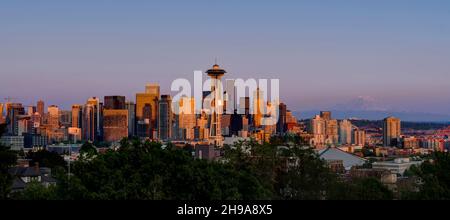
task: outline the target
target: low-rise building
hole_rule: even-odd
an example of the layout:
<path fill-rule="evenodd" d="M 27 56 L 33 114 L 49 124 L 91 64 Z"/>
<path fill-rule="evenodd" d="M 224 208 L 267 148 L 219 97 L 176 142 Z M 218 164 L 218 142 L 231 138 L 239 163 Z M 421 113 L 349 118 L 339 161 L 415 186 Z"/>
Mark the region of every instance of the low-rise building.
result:
<path fill-rule="evenodd" d="M 56 184 L 56 179 L 51 177 L 51 169 L 42 167 L 41 169 L 37 163 L 34 167 L 24 166 L 18 166 L 8 169 L 9 174 L 14 177 L 13 182 L 12 188 L 12 192 L 18 192 L 24 190 L 29 183 L 35 182 L 39 183 L 46 187 Z"/>
<path fill-rule="evenodd" d="M 6 146 L 11 147 L 11 150 L 19 151 L 23 149 L 24 147 L 24 137 L 22 136 L 2 136 L 0 139 L 0 143 Z"/>
<path fill-rule="evenodd" d="M 356 166 L 362 166 L 366 161 L 365 159 L 338 149 L 338 148 L 331 147 L 323 150 L 319 151 L 319 154 L 320 158 L 328 162 L 328 161 L 333 162 L 338 161 L 342 161 L 345 170 L 348 171 L 353 167 Z"/>
<path fill-rule="evenodd" d="M 420 165 L 424 161 L 411 161 L 410 158 L 397 158 L 392 161 L 386 161 L 374 162 L 371 166 L 375 169 L 384 169 L 389 170 L 395 174 L 403 176 L 406 170 L 410 169 L 412 165 L 416 166 Z"/>

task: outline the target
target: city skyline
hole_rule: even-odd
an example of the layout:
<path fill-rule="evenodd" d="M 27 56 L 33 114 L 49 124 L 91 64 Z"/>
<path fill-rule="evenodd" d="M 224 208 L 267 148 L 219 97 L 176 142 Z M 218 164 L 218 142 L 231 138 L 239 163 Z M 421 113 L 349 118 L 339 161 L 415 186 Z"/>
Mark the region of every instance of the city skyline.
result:
<path fill-rule="evenodd" d="M 0 40 L 1 44 L 0 57 L 0 96 L 19 98 L 13 101 L 30 104 L 42 99 L 68 110 L 72 104 L 84 103 L 87 98 L 94 96 L 123 95 L 132 100 L 145 83 L 160 83 L 163 94 L 170 94 L 170 82 L 178 77 L 190 79 L 194 70 L 206 71 L 217 56 L 220 65 L 227 69 L 230 78 L 280 78 L 280 97 L 292 110 L 329 109 L 340 104 L 345 104 L 360 96 L 374 98 L 381 109 L 448 114 L 450 105 L 447 101 L 450 97 L 449 63 L 445 62 L 450 56 L 450 16 L 445 10 L 450 3 L 436 0 L 423 3 L 416 1 L 382 1 L 361 3 L 357 1 L 329 2 L 325 5 L 317 1 L 288 2 L 277 4 L 264 1 L 252 2 L 231 1 L 226 3 L 197 1 L 187 3 L 183 1 L 142 3 L 117 2 L 113 4 L 106 2 L 93 2 L 62 3 L 55 1 L 1 3 L 0 12 Z M 210 18 L 208 14 L 213 9 L 217 16 Z"/>

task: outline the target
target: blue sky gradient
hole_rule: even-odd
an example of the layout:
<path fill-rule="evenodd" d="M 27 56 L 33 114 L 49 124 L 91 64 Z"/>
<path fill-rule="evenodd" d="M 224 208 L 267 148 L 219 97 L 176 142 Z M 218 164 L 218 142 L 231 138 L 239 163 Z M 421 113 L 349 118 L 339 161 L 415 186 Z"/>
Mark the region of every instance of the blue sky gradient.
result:
<path fill-rule="evenodd" d="M 84 103 L 88 97 L 121 94 L 133 99 L 136 92 L 143 91 L 146 82 L 160 82 L 162 91 L 168 94 L 172 80 L 181 77 L 192 80 L 192 71 L 209 69 L 217 56 L 221 65 L 227 69 L 229 78 L 280 78 L 282 99 L 294 110 L 325 108 L 348 102 L 359 96 L 370 96 L 383 107 L 398 111 L 414 111 L 450 114 L 450 1 L 444 0 L 344 0 L 276 1 L 246 0 L 208 1 L 204 0 L 126 1 L 87 1 L 83 0 L 71 1 L 0 1 L 0 97 L 11 96 L 29 105 L 42 97 L 49 104 L 57 104 L 66 108 L 75 103 Z"/>

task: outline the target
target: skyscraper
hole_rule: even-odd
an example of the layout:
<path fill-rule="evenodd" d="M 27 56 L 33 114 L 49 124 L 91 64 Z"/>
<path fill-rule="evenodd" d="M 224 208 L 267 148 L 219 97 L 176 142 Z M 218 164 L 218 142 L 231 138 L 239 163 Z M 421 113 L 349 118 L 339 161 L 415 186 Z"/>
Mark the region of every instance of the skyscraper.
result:
<path fill-rule="evenodd" d="M 77 128 L 81 128 L 82 126 L 82 106 L 80 105 L 72 105 L 72 127 Z"/>
<path fill-rule="evenodd" d="M 260 90 L 260 88 L 256 88 L 258 89 L 254 92 L 253 108 L 253 112 L 252 113 L 254 116 L 254 127 L 257 128 L 261 126 L 262 124 L 262 120 L 264 113 L 264 107 L 265 109 L 264 103 L 265 105 L 264 98 L 264 91 Z"/>
<path fill-rule="evenodd" d="M 353 127 L 352 123 L 348 120 L 342 120 L 339 124 L 339 143 L 345 145 L 351 144 L 352 142 L 352 127 Z"/>
<path fill-rule="evenodd" d="M 177 138 L 189 140 L 193 140 L 195 138 L 194 135 L 194 129 L 196 125 L 195 104 L 195 99 L 192 97 L 183 97 L 180 99 L 179 106 L 180 110 L 178 116 L 177 115 L 178 121 L 178 126 L 179 132 L 178 130 Z M 177 131 L 172 131 L 175 132 Z"/>
<path fill-rule="evenodd" d="M 320 113 L 320 117 L 325 120 L 331 120 L 332 116 L 331 118 L 331 112 L 329 111 L 321 111 Z"/>
<path fill-rule="evenodd" d="M 25 114 L 25 112 L 24 108 L 21 103 L 9 103 L 7 107 L 7 116 L 6 121 L 8 130 L 8 134 L 13 135 L 18 135 L 18 117 Z"/>
<path fill-rule="evenodd" d="M 316 145 L 316 146 L 324 144 L 325 140 L 326 130 L 326 124 L 325 120 L 320 117 L 320 115 L 316 115 L 310 122 L 310 132 L 313 136 L 314 145 Z"/>
<path fill-rule="evenodd" d="M 331 119 L 325 120 L 326 128 L 326 137 L 328 141 L 334 144 L 337 144 L 339 140 L 338 127 L 338 121 L 330 118 Z M 331 117 L 331 113 L 329 116 L 325 115 L 325 119 Z"/>
<path fill-rule="evenodd" d="M 95 121 L 94 126 L 95 124 L 94 130 L 95 140 L 101 141 L 103 137 L 103 116 L 102 118 L 103 110 L 103 104 L 101 103 L 99 98 L 95 97 L 92 97 L 87 100 L 87 104 L 92 105 L 94 109 L 94 113 L 93 111 L 94 116 L 93 117 Z"/>
<path fill-rule="evenodd" d="M 139 137 L 144 137 L 152 138 L 153 131 L 156 130 L 157 126 L 158 103 L 159 97 L 159 84 L 146 84 L 146 93 L 136 93 L 136 113 L 137 133 Z M 150 120 L 146 122 L 146 116 L 145 118 L 144 109 L 150 107 Z M 148 134 L 148 136 L 141 136 L 144 134 Z M 147 111 L 148 113 L 148 108 Z"/>
<path fill-rule="evenodd" d="M 239 101 L 239 109 L 238 113 L 241 114 L 245 114 L 246 116 L 250 116 L 250 98 L 248 97 L 241 97 Z"/>
<path fill-rule="evenodd" d="M 45 104 L 43 100 L 39 100 L 37 103 L 37 112 L 42 116 L 44 116 L 45 110 Z"/>
<path fill-rule="evenodd" d="M 226 82 L 226 90 L 225 97 L 224 110 L 224 114 L 233 114 L 237 108 L 238 102 L 237 104 L 236 95 L 235 80 L 233 79 L 227 79 Z"/>
<path fill-rule="evenodd" d="M 68 128 L 72 126 L 72 111 L 60 110 L 59 113 L 59 123 L 61 127 Z"/>
<path fill-rule="evenodd" d="M 223 97 L 222 99 L 223 93 L 221 83 L 221 77 L 227 72 L 223 69 L 221 69 L 219 65 L 215 64 L 212 69 L 207 70 L 206 72 L 211 79 L 211 93 L 213 93 L 213 99 L 211 102 L 211 117 L 210 124 L 209 129 L 210 127 L 210 133 L 209 140 L 210 144 L 214 144 L 216 146 L 223 146 L 223 137 L 221 133 L 221 116 L 223 109 Z"/>
<path fill-rule="evenodd" d="M 104 99 L 104 109 L 126 109 L 125 96 L 105 96 Z"/>
<path fill-rule="evenodd" d="M 88 104 L 84 105 L 83 110 L 82 132 L 83 139 L 87 141 L 93 141 L 97 140 L 97 125 L 98 127 L 97 120 L 97 113 L 96 106 L 88 103 Z"/>
<path fill-rule="evenodd" d="M 354 131 L 353 145 L 354 144 L 358 146 L 365 146 L 366 138 L 366 132 L 364 130 L 356 129 Z"/>
<path fill-rule="evenodd" d="M 48 125 L 50 125 L 52 129 L 59 128 L 59 110 L 58 106 L 54 105 L 52 105 L 48 107 L 47 110 L 49 114 L 48 119 Z"/>
<path fill-rule="evenodd" d="M 279 117 L 277 123 L 277 132 L 280 133 L 284 133 L 286 130 L 286 121 L 287 107 L 284 103 L 280 103 L 279 106 Z"/>
<path fill-rule="evenodd" d="M 136 106 L 134 102 L 126 102 L 126 107 L 128 111 L 128 134 L 130 137 L 136 135 Z"/>
<path fill-rule="evenodd" d="M 28 116 L 32 116 L 36 111 L 36 106 L 28 106 L 27 109 L 27 114 Z"/>
<path fill-rule="evenodd" d="M 18 125 L 18 136 L 21 136 L 27 133 L 31 133 L 32 131 L 33 125 L 31 119 L 32 118 L 28 115 L 21 115 L 17 117 Z"/>
<path fill-rule="evenodd" d="M 237 113 L 237 109 L 235 109 L 234 112 L 235 113 L 231 115 L 230 124 L 230 131 L 229 131 L 231 136 L 233 135 L 237 136 L 239 135 L 239 131 L 242 131 L 243 129 L 243 116 Z"/>
<path fill-rule="evenodd" d="M 160 93 L 160 88 L 159 84 L 155 83 L 148 83 L 147 85 L 146 83 L 145 89 L 145 93 L 150 94 L 151 94 L 155 95 L 159 97 Z"/>
<path fill-rule="evenodd" d="M 158 108 L 159 110 L 158 129 L 158 133 L 159 139 L 165 141 L 169 140 L 172 136 L 172 119 L 173 121 L 171 105 L 172 101 L 170 95 L 162 95 L 160 101 L 159 99 L 159 104 Z"/>
<path fill-rule="evenodd" d="M 109 142 L 116 142 L 126 137 L 128 137 L 128 110 L 126 109 L 104 109 L 103 112 L 103 123 L 104 141 Z"/>
<path fill-rule="evenodd" d="M 383 142 L 385 146 L 393 146 L 393 140 L 401 137 L 401 123 L 400 119 L 392 117 L 389 117 L 384 119 L 383 128 Z"/>
<path fill-rule="evenodd" d="M 3 110 L 3 105 L 4 107 L 3 103 L 0 103 L 0 124 L 3 124 L 4 123 Z"/>
<path fill-rule="evenodd" d="M 104 96 L 103 116 L 103 140 L 107 142 L 116 142 L 128 136 L 128 109 L 126 109 L 125 100 L 125 96 Z"/>

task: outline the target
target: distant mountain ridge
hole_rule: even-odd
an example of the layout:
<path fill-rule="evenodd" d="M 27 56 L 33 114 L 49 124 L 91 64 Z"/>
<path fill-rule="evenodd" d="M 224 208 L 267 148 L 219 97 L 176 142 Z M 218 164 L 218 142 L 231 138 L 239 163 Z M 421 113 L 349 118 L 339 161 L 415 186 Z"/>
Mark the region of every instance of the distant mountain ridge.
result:
<path fill-rule="evenodd" d="M 402 121 L 421 122 L 450 122 L 450 115 L 438 114 L 431 113 L 411 112 L 382 111 L 370 110 L 329 110 L 332 111 L 332 117 L 338 119 L 359 119 L 376 120 L 380 120 L 390 116 L 399 117 Z M 305 111 L 294 111 L 293 114 L 299 119 L 307 119 L 311 118 L 320 113 L 320 110 L 309 110 Z"/>
<path fill-rule="evenodd" d="M 332 111 L 333 118 L 340 119 L 348 119 L 352 118 L 356 119 L 377 120 L 381 120 L 387 117 L 392 116 L 399 118 L 403 121 L 418 122 L 450 122 L 450 114 L 441 114 L 421 112 L 403 111 L 394 110 L 388 106 L 385 105 L 381 102 L 369 96 L 360 96 L 343 103 L 340 103 L 323 110 Z M 320 110 L 312 109 L 314 110 L 297 111 L 292 113 L 299 119 L 306 119 L 311 118 L 320 113 Z"/>

